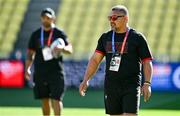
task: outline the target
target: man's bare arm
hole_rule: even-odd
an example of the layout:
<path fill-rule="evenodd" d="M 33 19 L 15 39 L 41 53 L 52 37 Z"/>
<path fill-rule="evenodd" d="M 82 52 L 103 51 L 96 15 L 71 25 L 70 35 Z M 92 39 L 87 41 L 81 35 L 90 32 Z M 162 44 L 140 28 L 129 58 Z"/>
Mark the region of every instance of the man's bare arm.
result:
<path fill-rule="evenodd" d="M 144 76 L 145 80 L 144 84 L 142 88 L 142 93 L 144 96 L 144 100 L 145 102 L 148 101 L 151 95 L 151 85 L 150 87 L 151 83 L 153 69 L 151 60 L 146 60 L 148 61 L 144 61 L 143 64 Z"/>
<path fill-rule="evenodd" d="M 86 71 L 84 77 L 83 81 L 80 85 L 79 90 L 81 96 L 84 96 L 85 94 L 85 92 L 88 86 L 88 82 L 93 76 L 96 72 L 99 66 L 99 65 L 101 62 L 104 56 L 103 54 L 99 53 L 97 53 L 95 52 L 89 61 Z"/>
<path fill-rule="evenodd" d="M 27 57 L 25 63 L 25 76 L 26 80 L 30 80 L 30 75 L 31 71 L 30 73 L 30 68 L 32 64 L 34 59 L 35 51 L 31 50 L 29 50 L 27 54 Z"/>

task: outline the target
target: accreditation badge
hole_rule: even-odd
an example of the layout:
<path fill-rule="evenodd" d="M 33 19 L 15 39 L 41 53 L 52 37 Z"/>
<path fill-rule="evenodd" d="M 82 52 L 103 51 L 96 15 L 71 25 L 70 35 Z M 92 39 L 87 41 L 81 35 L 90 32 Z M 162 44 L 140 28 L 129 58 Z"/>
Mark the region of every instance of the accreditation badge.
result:
<path fill-rule="evenodd" d="M 51 48 L 47 47 L 44 47 L 42 50 L 43 57 L 44 61 L 48 61 L 52 59 L 53 59 L 52 51 Z"/>
<path fill-rule="evenodd" d="M 118 72 L 120 66 L 121 60 L 121 55 L 114 55 L 111 59 L 110 66 L 109 70 L 112 71 L 114 71 Z"/>

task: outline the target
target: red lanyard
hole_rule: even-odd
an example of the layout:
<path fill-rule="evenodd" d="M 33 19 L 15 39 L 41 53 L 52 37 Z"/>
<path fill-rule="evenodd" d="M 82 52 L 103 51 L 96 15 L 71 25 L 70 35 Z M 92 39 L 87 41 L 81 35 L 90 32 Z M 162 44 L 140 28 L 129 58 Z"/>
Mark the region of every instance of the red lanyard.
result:
<path fill-rule="evenodd" d="M 130 28 L 129 30 L 129 27 L 124 38 L 121 49 L 120 53 L 123 54 L 125 46 L 125 42 L 126 43 L 129 32 Z"/>
<path fill-rule="evenodd" d="M 127 29 L 126 34 L 123 41 L 120 53 L 123 54 L 125 46 L 125 42 L 126 43 L 129 32 L 130 29 L 128 27 L 128 31 Z M 112 39 L 112 52 L 115 53 L 115 41 L 114 43 L 115 32 L 113 30 Z"/>
<path fill-rule="evenodd" d="M 50 46 L 52 38 L 53 33 L 53 29 L 52 28 L 48 38 L 47 46 Z M 42 27 L 41 30 L 41 47 L 44 47 L 44 31 Z"/>

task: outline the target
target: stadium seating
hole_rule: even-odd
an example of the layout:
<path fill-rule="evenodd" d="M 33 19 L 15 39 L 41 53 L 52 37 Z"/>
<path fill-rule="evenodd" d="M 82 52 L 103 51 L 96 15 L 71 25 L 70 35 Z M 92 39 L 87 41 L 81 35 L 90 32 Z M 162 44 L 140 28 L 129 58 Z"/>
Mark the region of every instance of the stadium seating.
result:
<path fill-rule="evenodd" d="M 59 5 L 59 9 L 57 13 L 57 18 L 56 22 L 59 27 L 65 30 L 68 36 L 74 47 L 74 53 L 69 57 L 72 59 L 87 59 L 92 54 L 96 47 L 98 39 L 102 33 L 110 29 L 109 24 L 107 17 L 111 7 L 118 4 L 122 4 L 127 6 L 129 10 L 130 19 L 129 25 L 134 28 L 138 31 L 142 32 L 146 37 L 155 59 L 162 62 L 164 58 L 169 61 L 180 61 L 180 41 L 178 37 L 180 37 L 180 2 L 177 0 L 154 0 L 156 1 L 148 0 L 89 0 L 61 0 L 61 4 Z M 1 19 L 0 30 L 0 58 L 8 57 L 8 56 L 13 50 L 14 44 L 17 39 L 17 36 L 21 26 L 28 4 L 30 0 L 0 0 L 0 15 Z"/>
<path fill-rule="evenodd" d="M 7 58 L 10 53 L 13 49 L 14 45 L 14 43 L 16 40 L 17 35 L 19 30 L 21 27 L 21 23 L 23 20 L 24 14 L 26 11 L 29 0 L 0 0 L 0 15 L 1 19 L 0 30 L 0 57 L 3 58 Z"/>
<path fill-rule="evenodd" d="M 180 41 L 178 37 L 180 37 L 180 2 L 177 0 L 154 0 L 156 1 L 148 0 L 120 0 L 122 1 L 116 0 L 89 0 L 91 1 L 85 0 L 62 0 L 57 19 L 57 25 L 65 30 L 68 35 L 70 40 L 74 46 L 74 50 L 73 59 L 85 59 L 89 57 L 93 52 L 96 47 L 97 41 L 101 34 L 103 32 L 107 31 L 109 28 L 107 17 L 111 7 L 117 4 L 123 4 L 127 6 L 129 10 L 130 18 L 130 26 L 143 33 L 147 38 L 147 40 L 152 50 L 152 52 L 156 60 L 161 61 L 165 56 L 172 61 L 176 61 L 180 60 Z"/>

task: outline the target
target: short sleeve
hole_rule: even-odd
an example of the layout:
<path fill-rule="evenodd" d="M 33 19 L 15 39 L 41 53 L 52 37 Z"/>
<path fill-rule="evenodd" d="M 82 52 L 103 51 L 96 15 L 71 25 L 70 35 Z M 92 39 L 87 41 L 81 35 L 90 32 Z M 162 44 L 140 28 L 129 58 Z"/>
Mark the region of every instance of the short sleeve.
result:
<path fill-rule="evenodd" d="M 145 37 L 141 34 L 138 35 L 139 40 L 139 44 L 138 49 L 139 56 L 142 62 L 143 61 L 148 60 L 152 60 L 153 59 L 150 49 L 148 45 Z"/>
<path fill-rule="evenodd" d="M 105 52 L 105 48 L 103 44 L 104 34 L 99 38 L 98 43 L 96 49 L 96 51 L 94 52 L 100 53 L 104 55 L 105 55 L 106 51 Z"/>
<path fill-rule="evenodd" d="M 35 52 L 36 48 L 35 38 L 35 34 L 33 32 L 32 34 L 29 41 L 28 46 L 28 50 L 34 50 Z"/>
<path fill-rule="evenodd" d="M 65 43 L 65 45 L 68 45 L 69 44 L 67 35 L 62 31 L 61 34 L 62 37 L 60 38 L 64 38 L 63 39 Z"/>

